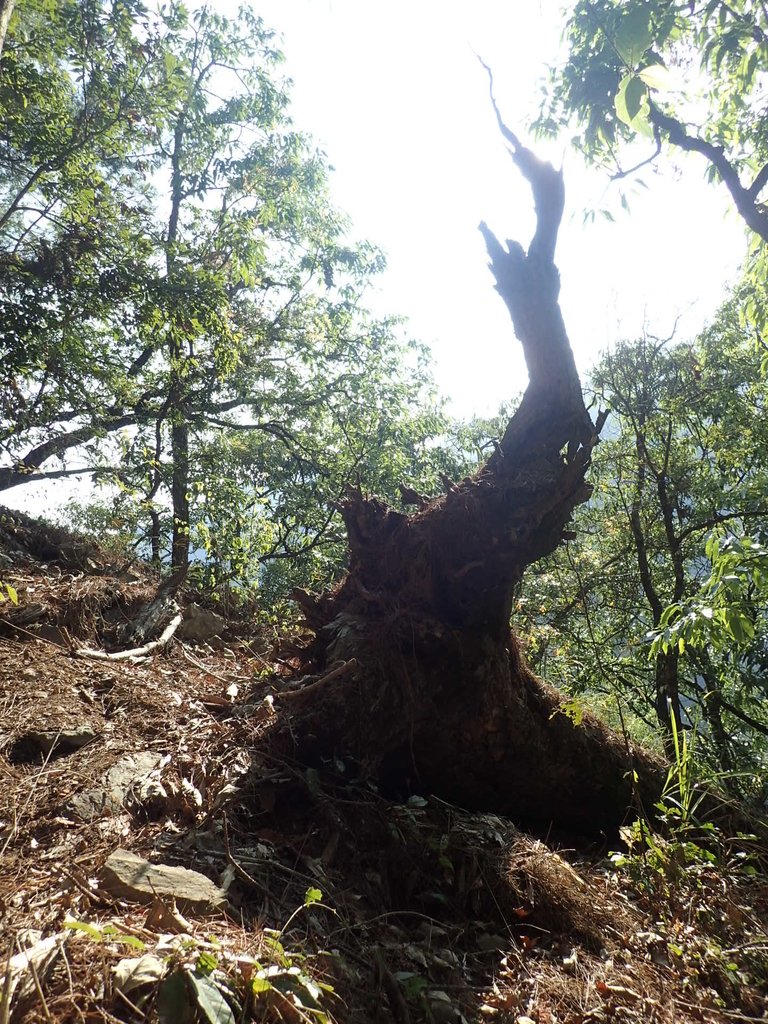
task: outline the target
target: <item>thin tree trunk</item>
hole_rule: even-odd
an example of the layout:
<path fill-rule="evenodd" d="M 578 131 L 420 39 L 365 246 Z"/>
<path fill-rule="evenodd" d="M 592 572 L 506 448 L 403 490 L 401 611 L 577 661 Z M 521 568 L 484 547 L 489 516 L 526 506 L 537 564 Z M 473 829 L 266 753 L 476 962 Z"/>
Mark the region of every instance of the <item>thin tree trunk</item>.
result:
<path fill-rule="evenodd" d="M 732 792 L 739 795 L 738 779 L 731 777 L 734 769 L 730 738 L 723 722 L 722 716 L 723 704 L 720 682 L 706 652 L 706 651 L 694 653 L 692 660 L 704 686 L 704 692 L 700 701 L 704 717 L 710 729 L 711 737 L 723 775 L 723 784 Z"/>
<path fill-rule="evenodd" d="M 657 718 L 664 730 L 665 744 L 668 756 L 674 756 L 674 745 L 672 724 L 673 720 L 679 736 L 682 727 L 679 688 L 679 655 L 676 648 L 666 652 L 662 652 L 656 656 L 654 670 Z"/>
<path fill-rule="evenodd" d="M 171 565 L 174 570 L 182 569 L 189 562 L 189 433 L 188 429 L 183 340 L 183 329 L 179 323 L 180 313 L 175 311 L 170 330 L 169 346 L 170 378 L 168 409 L 170 420 L 172 475 L 171 487 L 172 519 Z M 171 200 L 166 251 L 167 279 L 169 283 L 174 281 L 177 259 L 176 248 L 183 195 L 183 181 L 181 167 L 184 140 L 186 111 L 182 111 L 176 124 L 172 157 Z"/>
<path fill-rule="evenodd" d="M 673 565 L 673 601 L 681 601 L 685 593 L 685 576 L 680 540 L 675 531 L 672 504 L 668 491 L 666 474 L 671 436 L 668 440 L 665 465 L 660 468 L 654 466 L 648 452 L 645 432 L 647 409 L 638 409 L 635 443 L 638 463 L 634 497 L 630 511 L 630 526 L 635 546 L 641 584 L 650 608 L 654 627 L 659 627 L 665 607 L 654 583 L 641 512 L 644 490 L 648 471 L 653 475 L 665 530 L 668 549 Z M 675 756 L 672 722 L 679 734 L 682 724 L 682 718 L 679 687 L 679 656 L 677 651 L 658 653 L 654 662 L 655 708 L 658 721 L 663 730 L 666 753 L 671 759 Z"/>
<path fill-rule="evenodd" d="M 11 17 L 13 13 L 15 5 L 15 0 L 0 0 L 0 58 L 2 55 L 6 36 Z"/>
<path fill-rule="evenodd" d="M 189 563 L 189 433 L 185 415 L 185 403 L 178 399 L 178 420 L 174 419 L 171 428 L 171 448 L 173 455 L 172 484 L 171 488 L 173 516 L 171 563 L 173 570 L 182 568 Z"/>

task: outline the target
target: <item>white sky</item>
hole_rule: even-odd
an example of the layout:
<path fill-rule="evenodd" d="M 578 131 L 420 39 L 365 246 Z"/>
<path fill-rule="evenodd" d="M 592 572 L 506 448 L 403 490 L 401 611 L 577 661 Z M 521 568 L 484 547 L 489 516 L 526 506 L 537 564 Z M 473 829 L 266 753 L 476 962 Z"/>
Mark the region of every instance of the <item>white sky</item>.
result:
<path fill-rule="evenodd" d="M 534 225 L 530 195 L 506 152 L 489 100 L 487 78 L 474 53 L 494 69 L 496 96 L 506 123 L 521 135 L 536 108 L 547 64 L 557 60 L 563 21 L 558 0 L 266 0 L 257 0 L 255 6 L 267 24 L 282 34 L 287 73 L 293 80 L 293 122 L 316 137 L 334 166 L 334 199 L 353 218 L 355 234 L 379 244 L 388 254 L 389 266 L 374 302 L 379 311 L 407 315 L 412 333 L 433 348 L 438 384 L 457 414 L 490 413 L 526 384 L 524 364 L 505 309 L 494 290 L 477 224 L 484 218 L 500 237 L 514 237 L 527 246 Z M 586 173 L 578 156 L 560 144 L 547 152 L 540 144 L 533 147 L 565 167 L 568 202 L 558 250 L 564 315 L 580 369 L 587 370 L 599 352 L 621 337 L 638 335 L 644 324 L 660 335 L 667 336 L 680 313 L 679 336 L 695 332 L 712 314 L 737 270 L 745 245 L 741 221 L 728 211 L 726 191 L 703 182 L 704 161 L 690 159 L 681 175 L 646 173 L 649 189 L 631 197 L 630 215 L 620 209 L 618 188 L 597 172 Z M 617 220 L 583 225 L 584 209 L 609 207 Z"/>

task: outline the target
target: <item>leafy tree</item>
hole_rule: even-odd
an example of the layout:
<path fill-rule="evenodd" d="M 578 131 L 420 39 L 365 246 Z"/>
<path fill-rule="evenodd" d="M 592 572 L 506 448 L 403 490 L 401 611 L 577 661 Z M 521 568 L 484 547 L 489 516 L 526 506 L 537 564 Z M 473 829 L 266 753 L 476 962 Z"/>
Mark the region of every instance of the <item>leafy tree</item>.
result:
<path fill-rule="evenodd" d="M 741 790 L 754 793 L 756 781 L 759 796 L 764 799 L 764 771 L 768 750 L 768 722 L 765 715 L 766 637 L 768 633 L 768 552 L 765 528 L 753 536 L 735 535 L 723 527 L 711 535 L 704 550 L 712 569 L 698 590 L 686 601 L 671 604 L 665 610 L 651 647 L 653 657 L 674 650 L 685 651 L 696 671 L 704 694 L 706 714 L 718 752 L 721 767 L 729 771 L 738 767 L 750 782 Z"/>
<path fill-rule="evenodd" d="M 671 345 L 647 337 L 619 347 L 599 363 L 592 376 L 596 397 L 611 407 L 611 425 L 594 457 L 594 498 L 576 519 L 578 539 L 556 556 L 523 595 L 523 608 L 533 626 L 532 655 L 551 677 L 559 678 L 571 691 L 618 697 L 647 737 L 654 732 L 654 716 L 670 743 L 673 717 L 677 726 L 703 722 L 717 766 L 730 771 L 735 761 L 726 704 L 743 704 L 744 684 L 705 643 L 656 643 L 649 652 L 648 635 L 669 628 L 670 606 L 678 608 L 694 598 L 701 603 L 709 567 L 703 548 L 712 530 L 748 530 L 765 523 L 768 441 L 763 414 L 767 393 L 752 340 L 739 321 L 739 302 L 733 299 L 695 343 Z M 736 607 L 722 614 L 738 630 Z"/>
<path fill-rule="evenodd" d="M 96 5 L 29 5 L 16 14 L 0 65 L 0 107 L 2 111 L 0 211 L 3 348 L 0 376 L 0 439 L 7 464 L 0 472 L 0 485 L 11 486 L 52 456 L 132 421 L 117 386 L 126 373 L 110 335 L 119 332 L 122 317 L 108 286 L 109 279 L 131 281 L 141 269 L 146 248 L 124 244 L 136 216 L 135 194 L 143 165 L 132 167 L 126 153 L 131 136 L 139 137 L 160 92 L 152 49 L 133 50 L 134 7 L 123 4 L 103 9 Z"/>
<path fill-rule="evenodd" d="M 664 0 L 578 0 L 566 24 L 568 55 L 563 65 L 553 70 L 548 93 L 537 123 L 539 130 L 554 134 L 565 128 L 575 131 L 574 142 L 589 161 L 608 167 L 616 178 L 634 173 L 666 149 L 698 154 L 706 159 L 708 176 L 725 184 L 743 221 L 764 241 L 768 240 L 768 213 L 761 198 L 768 180 L 768 130 L 762 97 L 764 68 L 768 62 L 768 14 L 761 0 L 708 0 L 670 3 Z"/>
<path fill-rule="evenodd" d="M 424 358 L 401 340 L 396 322 L 374 320 L 360 312 L 361 295 L 384 261 L 373 247 L 346 242 L 347 223 L 328 202 L 325 159 L 289 123 L 287 93 L 276 74 L 281 59 L 263 22 L 246 9 L 233 21 L 205 7 L 191 16 L 179 3 L 150 18 L 141 6 L 80 0 L 48 10 L 30 5 L 16 13 L 0 68 L 4 144 L 0 154 L 8 172 L 0 263 L 6 289 L 1 312 L 7 328 L 2 376 L 1 486 L 83 472 L 119 485 L 113 520 L 142 530 L 155 561 L 164 558 L 168 533 L 172 566 L 186 565 L 191 542 L 229 575 L 243 572 L 255 545 L 263 558 L 314 548 L 333 520 L 330 505 L 360 473 L 377 484 L 403 467 L 442 424 L 430 395 Z M 49 460 L 75 449 L 80 464 L 49 470 Z"/>

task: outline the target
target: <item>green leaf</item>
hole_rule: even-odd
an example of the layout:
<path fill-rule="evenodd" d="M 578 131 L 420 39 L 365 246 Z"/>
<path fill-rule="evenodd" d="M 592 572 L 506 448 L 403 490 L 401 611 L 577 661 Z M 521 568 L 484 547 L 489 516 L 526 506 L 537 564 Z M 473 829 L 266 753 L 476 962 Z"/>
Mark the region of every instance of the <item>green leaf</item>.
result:
<path fill-rule="evenodd" d="M 672 81 L 672 77 L 668 69 L 662 64 L 658 63 L 654 63 L 638 71 L 637 76 L 651 89 L 662 91 L 669 91 L 673 86 Z"/>
<path fill-rule="evenodd" d="M 428 986 L 428 980 L 421 975 L 412 972 L 400 971 L 393 975 L 402 988 L 406 999 L 416 999 Z"/>
<path fill-rule="evenodd" d="M 66 920 L 64 926 L 75 931 L 81 931 L 93 939 L 99 941 L 103 941 L 103 933 L 100 928 L 84 921 L 73 920 Z"/>
<path fill-rule="evenodd" d="M 218 967 L 218 960 L 214 953 L 204 950 L 200 952 L 197 960 L 196 967 L 199 972 L 209 975 Z"/>
<path fill-rule="evenodd" d="M 627 75 L 621 80 L 614 102 L 617 115 L 621 121 L 630 127 L 635 127 L 635 121 L 640 113 L 644 98 L 647 96 L 647 85 L 635 75 Z"/>
<path fill-rule="evenodd" d="M 322 891 L 317 888 L 312 887 L 306 890 L 304 901 L 304 906 L 308 907 L 321 901 L 323 896 Z"/>
<path fill-rule="evenodd" d="M 191 995 L 187 982 L 186 972 L 177 971 L 165 978 L 158 988 L 155 1006 L 160 1024 L 192 1024 L 196 1016 L 195 1008 L 191 1000 Z"/>
<path fill-rule="evenodd" d="M 188 975 L 199 1007 L 210 1024 L 236 1024 L 234 1015 L 230 1006 L 215 983 L 207 976 L 194 970 Z"/>
<path fill-rule="evenodd" d="M 634 67 L 651 44 L 652 38 L 649 10 L 643 6 L 636 5 L 624 9 L 613 42 L 618 52 L 627 65 Z"/>

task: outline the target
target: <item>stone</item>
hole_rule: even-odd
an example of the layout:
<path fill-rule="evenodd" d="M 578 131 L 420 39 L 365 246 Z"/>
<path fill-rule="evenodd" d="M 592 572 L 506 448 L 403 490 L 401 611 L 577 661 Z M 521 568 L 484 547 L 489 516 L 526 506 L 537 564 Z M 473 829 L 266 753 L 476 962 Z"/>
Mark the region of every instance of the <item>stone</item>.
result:
<path fill-rule="evenodd" d="M 181 639 L 202 643 L 221 633 L 226 625 L 226 619 L 212 611 L 205 609 L 193 602 L 185 609 L 183 620 L 177 631 L 177 636 Z"/>
<path fill-rule="evenodd" d="M 98 734 L 90 726 L 83 725 L 70 728 L 35 730 L 30 730 L 17 737 L 9 752 L 9 759 L 12 763 L 21 764 L 39 763 L 47 758 L 54 759 L 71 754 L 90 742 L 97 738 Z"/>
<path fill-rule="evenodd" d="M 158 899 L 174 900 L 180 910 L 208 911 L 213 912 L 223 910 L 227 905 L 226 894 L 203 874 L 187 868 L 150 863 L 136 854 L 124 849 L 117 849 L 109 857 L 102 868 L 100 879 L 102 888 L 117 898 L 146 904 Z"/>
<path fill-rule="evenodd" d="M 105 773 L 98 785 L 72 797 L 66 805 L 67 811 L 85 821 L 91 821 L 101 816 L 117 814 L 131 805 L 140 805 L 155 794 L 150 791 L 150 775 L 160 767 L 163 759 L 161 755 L 150 751 L 141 751 L 124 755 Z"/>

